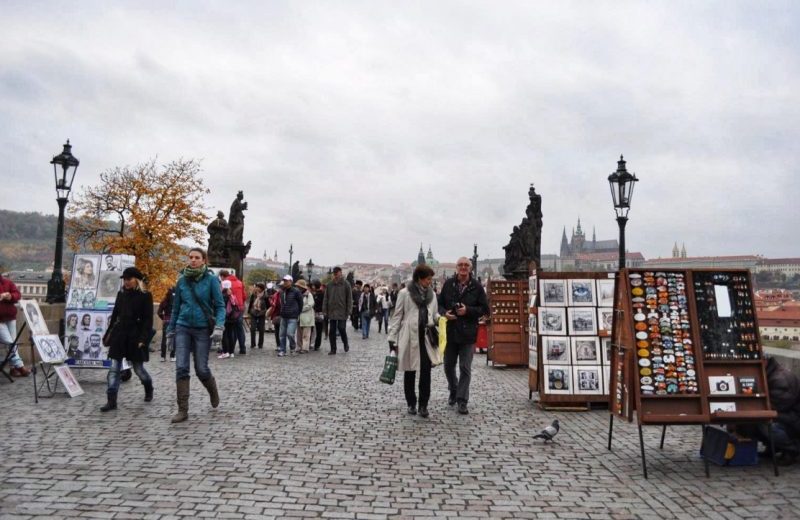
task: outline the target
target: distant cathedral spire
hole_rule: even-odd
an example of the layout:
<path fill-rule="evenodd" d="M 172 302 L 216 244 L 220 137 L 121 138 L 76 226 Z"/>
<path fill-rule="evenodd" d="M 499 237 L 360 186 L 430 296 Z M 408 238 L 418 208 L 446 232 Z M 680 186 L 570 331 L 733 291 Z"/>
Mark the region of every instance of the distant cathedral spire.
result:
<path fill-rule="evenodd" d="M 426 263 L 425 258 L 425 256 L 422 243 L 420 245 L 419 253 L 418 251 L 417 265 L 423 265 Z"/>
<path fill-rule="evenodd" d="M 681 252 L 680 254 L 681 258 L 686 258 L 687 256 L 686 248 L 685 247 L 685 243 L 682 244 Z"/>
<path fill-rule="evenodd" d="M 672 257 L 674 258 L 678 258 L 679 256 L 679 250 L 677 244 L 677 242 L 675 242 L 672 251 Z"/>

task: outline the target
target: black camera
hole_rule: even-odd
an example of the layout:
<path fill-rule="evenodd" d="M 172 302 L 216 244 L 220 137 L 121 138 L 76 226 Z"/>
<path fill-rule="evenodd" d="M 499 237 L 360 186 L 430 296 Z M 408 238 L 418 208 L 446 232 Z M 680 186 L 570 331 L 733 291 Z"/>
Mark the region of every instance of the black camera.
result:
<path fill-rule="evenodd" d="M 453 315 L 457 315 L 457 312 L 461 305 L 460 303 L 454 303 L 450 309 L 450 311 Z"/>
<path fill-rule="evenodd" d="M 723 381 L 719 381 L 717 382 L 716 383 L 716 391 L 721 392 L 727 392 L 729 389 L 729 385 L 727 382 Z"/>

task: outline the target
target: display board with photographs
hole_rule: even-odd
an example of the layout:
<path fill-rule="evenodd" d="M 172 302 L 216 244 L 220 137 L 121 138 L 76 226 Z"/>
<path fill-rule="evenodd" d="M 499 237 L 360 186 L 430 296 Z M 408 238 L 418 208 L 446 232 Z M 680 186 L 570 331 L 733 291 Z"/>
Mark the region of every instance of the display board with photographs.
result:
<path fill-rule="evenodd" d="M 615 279 L 612 273 L 558 273 L 538 272 L 539 297 L 537 310 L 540 360 L 543 373 L 539 386 L 540 402 L 544 405 L 551 405 L 602 402 L 607 400 L 609 384 L 608 380 L 610 356 L 605 350 L 611 346 L 607 341 L 614 318 L 613 308 Z"/>
<path fill-rule="evenodd" d="M 111 254 L 95 255 L 80 254 L 74 257 L 72 276 L 67 295 L 67 303 L 65 313 L 65 329 L 64 344 L 67 354 L 67 363 L 74 366 L 103 368 L 111 365 L 107 357 L 107 347 L 103 346 L 102 339 L 107 329 L 115 301 L 122 284 L 121 275 L 125 268 L 135 266 L 135 257 L 128 255 L 115 255 Z"/>

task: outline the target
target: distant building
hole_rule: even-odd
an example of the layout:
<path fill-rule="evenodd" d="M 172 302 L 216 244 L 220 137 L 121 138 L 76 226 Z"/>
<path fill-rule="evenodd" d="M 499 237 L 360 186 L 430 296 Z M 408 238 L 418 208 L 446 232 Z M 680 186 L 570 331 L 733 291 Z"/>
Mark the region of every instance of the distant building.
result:
<path fill-rule="evenodd" d="M 47 294 L 47 284 L 52 276 L 52 272 L 36 271 L 11 271 L 3 275 L 14 282 L 21 294 L 22 299 L 34 299 L 40 302 L 44 302 Z"/>
<path fill-rule="evenodd" d="M 709 268 L 747 269 L 754 271 L 761 257 L 754 255 L 740 255 L 738 256 L 714 256 L 688 257 L 657 258 L 644 261 L 642 267 L 649 268 L 682 269 Z"/>
<path fill-rule="evenodd" d="M 791 278 L 795 275 L 800 273 L 800 258 L 792 258 L 770 259 L 763 258 L 756 264 L 755 272 L 767 272 L 780 273 L 785 275 L 787 279 Z"/>
<path fill-rule="evenodd" d="M 588 240 L 582 228 L 580 219 L 578 219 L 577 227 L 573 228 L 571 238 L 567 240 L 566 228 L 563 229 L 559 256 L 554 259 L 546 258 L 555 255 L 542 255 L 542 269 L 565 272 L 572 271 L 594 272 L 617 271 L 619 263 L 619 243 L 616 239 L 604 240 L 597 240 L 594 228 L 591 240 Z M 626 267 L 641 267 L 644 262 L 644 256 L 638 252 L 626 252 Z"/>
<path fill-rule="evenodd" d="M 800 341 L 800 308 L 793 306 L 782 306 L 774 310 L 759 310 L 757 315 L 759 326 L 760 335 L 763 340 L 780 340 L 797 342 Z"/>

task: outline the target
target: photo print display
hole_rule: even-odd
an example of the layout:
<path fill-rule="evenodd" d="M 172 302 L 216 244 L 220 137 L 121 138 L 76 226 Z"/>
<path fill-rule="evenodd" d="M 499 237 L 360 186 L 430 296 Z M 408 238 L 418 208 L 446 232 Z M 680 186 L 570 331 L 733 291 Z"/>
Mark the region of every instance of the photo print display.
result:
<path fill-rule="evenodd" d="M 568 308 L 569 324 L 569 333 L 572 335 L 597 335 L 596 312 L 595 308 Z"/>
<path fill-rule="evenodd" d="M 544 335 L 566 335 L 567 331 L 566 322 L 566 309 L 562 308 L 539 307 L 538 310 L 539 334 Z"/>
<path fill-rule="evenodd" d="M 606 308 L 602 307 L 597 309 L 597 321 L 598 333 L 603 334 L 612 334 L 613 316 L 613 308 Z"/>
<path fill-rule="evenodd" d="M 571 367 L 568 365 L 551 365 L 549 366 L 545 366 L 545 392 L 549 394 L 572 394 L 571 375 Z"/>
<path fill-rule="evenodd" d="M 550 337 L 542 336 L 543 360 L 543 364 L 570 364 L 570 342 L 568 337 Z"/>
<path fill-rule="evenodd" d="M 567 303 L 566 292 L 566 280 L 543 280 L 545 279 L 539 281 L 540 287 L 540 302 L 542 306 L 566 307 Z"/>
<path fill-rule="evenodd" d="M 612 352 L 611 353 L 612 344 L 610 336 L 605 338 L 600 338 L 601 345 L 601 349 L 602 363 L 605 365 L 610 365 Z"/>
<path fill-rule="evenodd" d="M 46 323 L 36 300 L 20 300 L 19 305 L 22 310 L 27 323 L 30 330 L 33 335 L 48 335 L 49 333 Z"/>
<path fill-rule="evenodd" d="M 602 394 L 603 390 L 600 366 L 573 366 L 573 394 Z"/>
<path fill-rule="evenodd" d="M 596 280 L 597 289 L 596 296 L 597 305 L 601 307 L 613 307 L 614 302 L 615 284 L 615 279 L 600 279 Z"/>
<path fill-rule="evenodd" d="M 123 269 L 120 269 L 120 256 L 107 254 L 108 255 L 102 255 L 100 270 L 102 272 L 119 272 Z"/>
<path fill-rule="evenodd" d="M 70 289 L 79 289 L 96 291 L 98 280 L 99 265 L 100 256 L 96 255 L 76 255 L 74 260 L 73 271 L 73 275 L 70 284 Z"/>
<path fill-rule="evenodd" d="M 56 365 L 54 368 L 60 380 L 71 397 L 75 397 L 84 393 L 83 389 L 80 386 L 69 367 L 66 365 Z"/>
<path fill-rule="evenodd" d="M 66 353 L 58 335 L 52 334 L 46 335 L 34 335 L 33 340 L 40 358 L 43 363 L 52 364 L 56 364 L 63 363 L 66 359 Z"/>
<path fill-rule="evenodd" d="M 736 395 L 736 389 L 734 376 L 730 375 L 726 375 L 724 376 L 709 376 L 709 393 L 712 395 Z"/>
<path fill-rule="evenodd" d="M 572 349 L 572 362 L 576 365 L 600 365 L 600 357 L 599 338 L 595 337 L 571 337 Z"/>
<path fill-rule="evenodd" d="M 595 306 L 595 279 L 571 279 L 567 281 L 568 291 L 568 302 L 569 306 Z"/>
<path fill-rule="evenodd" d="M 735 412 L 737 411 L 735 402 L 717 402 L 711 401 L 709 404 L 711 413 L 722 412 Z"/>

